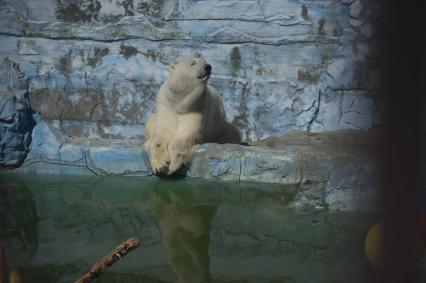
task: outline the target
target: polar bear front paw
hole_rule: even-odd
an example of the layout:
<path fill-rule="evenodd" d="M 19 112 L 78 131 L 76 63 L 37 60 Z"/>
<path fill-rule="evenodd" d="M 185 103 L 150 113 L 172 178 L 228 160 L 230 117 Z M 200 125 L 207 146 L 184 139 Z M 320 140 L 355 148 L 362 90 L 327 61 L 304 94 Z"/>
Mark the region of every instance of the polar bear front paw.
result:
<path fill-rule="evenodd" d="M 168 169 L 168 175 L 171 175 L 177 171 L 190 160 L 190 149 L 191 147 L 185 144 L 178 144 L 180 143 L 174 144 L 173 143 L 169 145 L 170 161 L 170 163 Z"/>
<path fill-rule="evenodd" d="M 167 161 L 161 162 L 152 162 L 153 164 L 158 163 L 158 165 L 153 165 L 152 170 L 155 175 L 160 176 L 164 175 L 168 173 L 170 161 L 168 159 Z"/>
<path fill-rule="evenodd" d="M 167 146 L 163 145 L 159 143 L 154 143 L 149 152 L 150 152 L 149 156 L 152 172 L 156 175 L 162 175 L 167 174 L 170 162 L 170 160 L 169 155 L 167 150 Z"/>

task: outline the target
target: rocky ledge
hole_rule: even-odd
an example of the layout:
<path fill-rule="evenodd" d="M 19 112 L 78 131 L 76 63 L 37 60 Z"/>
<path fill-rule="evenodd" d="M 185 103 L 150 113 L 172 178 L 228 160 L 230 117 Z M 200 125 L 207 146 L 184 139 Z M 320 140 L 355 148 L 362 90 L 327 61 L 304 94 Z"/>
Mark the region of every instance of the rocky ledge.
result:
<path fill-rule="evenodd" d="M 296 203 L 301 207 L 322 208 L 326 207 L 339 210 L 371 210 L 376 207 L 377 191 L 377 161 L 373 152 L 377 145 L 377 133 L 372 131 L 343 130 L 318 134 L 302 132 L 291 132 L 279 138 L 271 138 L 248 146 L 228 144 L 224 145 L 206 144 L 194 147 L 192 161 L 186 173 L 186 178 L 197 179 L 257 182 L 299 186 Z M 146 154 L 143 150 L 141 140 L 89 140 L 67 139 L 55 128 L 41 119 L 34 130 L 30 152 L 22 166 L 13 171 L 34 174 L 45 173 L 75 175 L 136 176 L 152 176 Z"/>

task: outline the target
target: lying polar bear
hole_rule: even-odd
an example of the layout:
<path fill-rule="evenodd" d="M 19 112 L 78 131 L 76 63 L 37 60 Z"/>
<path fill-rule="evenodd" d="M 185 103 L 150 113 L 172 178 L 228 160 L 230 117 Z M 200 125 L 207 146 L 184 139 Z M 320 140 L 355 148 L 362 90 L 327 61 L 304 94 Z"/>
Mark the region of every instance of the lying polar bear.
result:
<path fill-rule="evenodd" d="M 223 105 L 216 90 L 207 83 L 211 73 L 212 67 L 203 58 L 190 58 L 168 67 L 169 75 L 157 94 L 156 111 L 148 120 L 146 127 L 146 138 L 144 146 L 148 154 L 153 173 L 157 175 L 171 175 L 190 160 L 192 147 L 196 144 L 212 142 L 221 143 L 241 143 L 241 137 L 238 129 L 226 121 Z"/>

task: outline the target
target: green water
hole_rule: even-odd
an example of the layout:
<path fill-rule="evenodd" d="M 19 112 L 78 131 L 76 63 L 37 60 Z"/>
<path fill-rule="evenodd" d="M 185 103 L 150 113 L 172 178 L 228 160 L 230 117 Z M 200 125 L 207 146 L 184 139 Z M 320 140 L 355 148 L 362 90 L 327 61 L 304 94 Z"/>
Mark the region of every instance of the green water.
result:
<path fill-rule="evenodd" d="M 183 283 L 206 282 L 266 282 L 270 283 L 287 282 L 365 282 L 367 269 L 363 253 L 363 243 L 366 232 L 375 219 L 370 215 L 355 213 L 306 212 L 289 209 L 286 205 L 296 192 L 297 188 L 288 186 L 176 180 L 161 180 L 157 178 L 123 178 L 4 175 L 0 176 L 0 239 L 4 245 L 8 267 L 18 267 L 25 282 L 72 282 L 100 258 L 131 236 L 136 236 L 141 242 L 141 246 L 113 266 L 93 282 L 178 282 Z"/>

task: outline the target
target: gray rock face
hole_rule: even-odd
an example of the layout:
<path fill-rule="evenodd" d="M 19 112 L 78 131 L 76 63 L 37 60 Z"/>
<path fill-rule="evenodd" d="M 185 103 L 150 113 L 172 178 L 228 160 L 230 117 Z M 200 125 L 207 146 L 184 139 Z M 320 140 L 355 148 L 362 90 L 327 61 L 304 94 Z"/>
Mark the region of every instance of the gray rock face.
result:
<path fill-rule="evenodd" d="M 250 182 L 286 185 L 294 185 L 297 191 L 290 206 L 299 209 L 318 209 L 329 208 L 335 210 L 352 211 L 373 210 L 377 209 L 378 188 L 377 161 L 374 156 L 375 142 L 377 138 L 374 133 L 352 130 L 346 130 L 320 134 L 301 132 L 292 132 L 280 138 L 271 138 L 251 146 L 208 144 L 200 145 L 193 148 L 193 157 L 190 165 L 187 169 L 186 178 L 194 179 L 221 180 L 235 182 Z M 24 164 L 14 171 L 33 174 L 50 173 L 65 175 L 135 176 L 152 176 L 146 153 L 142 150 L 142 141 L 104 140 L 67 139 L 59 131 L 42 120 L 34 127 L 32 149 Z M 263 185 L 261 191 L 267 188 Z"/>
<path fill-rule="evenodd" d="M 141 139 L 144 135 L 143 126 L 154 108 L 155 95 L 166 76 L 166 65 L 199 52 L 214 66 L 210 83 L 220 91 L 228 118 L 241 129 L 245 140 L 257 141 L 272 136 L 278 136 L 295 129 L 317 132 L 350 128 L 357 129 L 369 129 L 381 122 L 376 104 L 377 76 L 375 57 L 374 33 L 370 22 L 375 18 L 375 5 L 369 1 L 318 0 L 303 2 L 291 0 L 232 1 L 144 0 L 119 1 L 99 0 L 38 0 L 1 1 L 0 8 L 0 39 L 2 43 L 0 57 L 7 57 L 17 62 L 30 80 L 29 87 L 32 108 L 41 114 L 46 121 L 68 137 L 134 139 Z"/>
<path fill-rule="evenodd" d="M 272 138 L 255 144 L 255 146 L 225 145 L 209 144 L 198 146 L 193 149 L 193 158 L 188 173 L 189 178 L 202 178 L 212 180 L 218 179 L 232 181 L 243 181 L 297 185 L 301 188 L 291 205 L 295 208 L 308 209 L 329 208 L 334 210 L 353 211 L 374 210 L 378 209 L 379 193 L 378 162 L 375 156 L 375 149 L 377 149 L 377 133 L 368 133 L 360 131 L 345 130 L 320 134 L 313 134 L 301 132 L 295 132 L 289 133 L 280 138 Z"/>
<path fill-rule="evenodd" d="M 29 146 L 31 141 L 31 133 L 34 123 L 32 116 L 32 111 L 30 108 L 28 96 L 28 84 L 27 79 L 17 63 L 4 58 L 0 66 L 0 167 L 15 167 L 20 165 L 24 160 L 29 150 Z"/>

